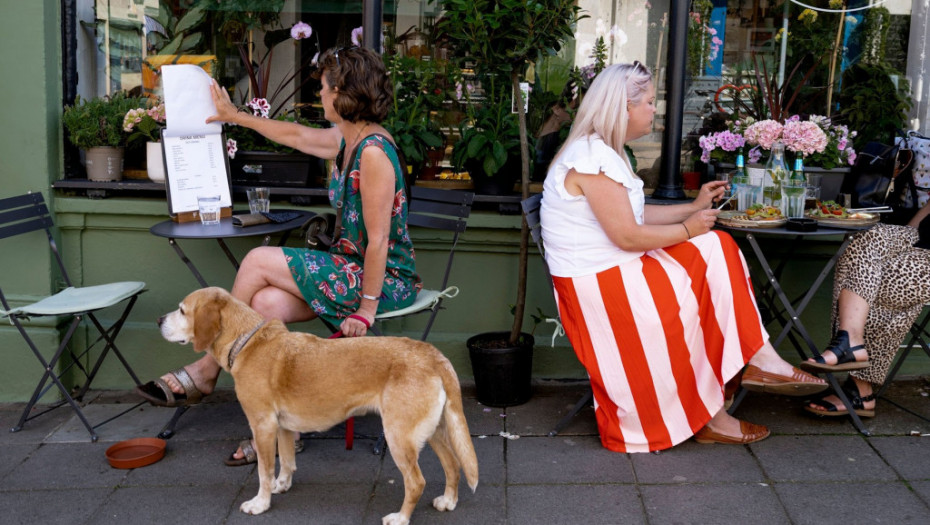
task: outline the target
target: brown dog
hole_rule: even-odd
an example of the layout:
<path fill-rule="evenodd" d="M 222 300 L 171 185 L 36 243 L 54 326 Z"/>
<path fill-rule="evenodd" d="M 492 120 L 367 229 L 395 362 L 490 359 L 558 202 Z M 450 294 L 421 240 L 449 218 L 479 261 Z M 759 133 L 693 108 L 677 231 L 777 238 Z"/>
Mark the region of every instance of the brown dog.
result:
<path fill-rule="evenodd" d="M 296 468 L 294 446 L 279 446 L 280 472 L 274 481 L 276 442 L 290 444 L 293 432 L 323 431 L 353 416 L 375 411 L 381 414 L 386 441 L 405 482 L 405 496 L 401 511 L 382 517 L 383 524 L 406 524 L 426 485 L 417 461 L 424 442 L 429 442 L 441 462 L 446 478 L 445 493 L 432 501 L 435 508 L 441 511 L 454 510 L 458 500 L 459 469 L 463 470 L 472 492 L 478 484 L 477 461 L 462 407 L 460 387 L 452 365 L 433 345 L 405 338 L 381 337 L 325 339 L 309 334 L 289 332 L 279 320 L 265 323 L 262 316 L 221 288 L 206 288 L 189 294 L 177 310 L 158 319 L 164 339 L 183 344 L 193 341 L 194 351 L 208 351 L 234 379 L 237 396 L 250 424 L 256 446 L 260 487 L 257 496 L 241 505 L 240 511 L 258 515 L 270 507 L 270 495 L 288 491 Z"/>

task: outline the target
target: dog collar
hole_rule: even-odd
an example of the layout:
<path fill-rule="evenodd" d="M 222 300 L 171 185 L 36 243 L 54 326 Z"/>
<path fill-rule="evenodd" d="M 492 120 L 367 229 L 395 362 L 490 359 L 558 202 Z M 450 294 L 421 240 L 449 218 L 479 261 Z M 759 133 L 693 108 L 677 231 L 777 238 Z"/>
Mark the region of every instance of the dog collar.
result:
<path fill-rule="evenodd" d="M 259 329 L 263 327 L 267 322 L 267 320 L 263 320 L 248 333 L 237 338 L 228 356 L 228 370 L 232 368 L 235 359 L 238 354 L 244 347 Z"/>

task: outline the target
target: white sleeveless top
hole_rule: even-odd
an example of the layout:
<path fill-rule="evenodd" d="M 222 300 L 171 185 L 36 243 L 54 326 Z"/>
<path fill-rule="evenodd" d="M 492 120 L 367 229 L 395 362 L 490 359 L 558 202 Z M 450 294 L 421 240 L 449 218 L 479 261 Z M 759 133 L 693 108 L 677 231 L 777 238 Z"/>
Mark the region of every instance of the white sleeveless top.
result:
<path fill-rule="evenodd" d="M 540 214 L 546 261 L 553 276 L 564 277 L 576 277 L 594 274 L 641 256 L 644 252 L 630 252 L 622 250 L 609 239 L 594 214 L 585 196 L 574 196 L 568 193 L 564 184 L 568 170 L 573 169 L 582 174 L 597 174 L 602 172 L 611 179 L 621 184 L 627 189 L 637 224 L 643 224 L 644 202 L 643 181 L 632 173 L 626 162 L 598 136 L 592 135 L 570 144 L 549 168 L 545 182 Z"/>

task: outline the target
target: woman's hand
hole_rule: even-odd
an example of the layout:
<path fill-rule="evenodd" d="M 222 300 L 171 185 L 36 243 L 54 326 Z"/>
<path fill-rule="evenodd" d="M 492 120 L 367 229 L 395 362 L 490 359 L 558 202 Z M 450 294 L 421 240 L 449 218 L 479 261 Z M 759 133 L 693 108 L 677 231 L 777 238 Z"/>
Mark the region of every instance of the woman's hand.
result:
<path fill-rule="evenodd" d="M 344 337 L 356 337 L 365 336 L 368 328 L 374 321 L 374 315 L 369 312 L 363 307 L 342 321 L 339 328 Z M 357 316 L 368 320 L 367 326 L 362 320 L 354 318 Z"/>
<path fill-rule="evenodd" d="M 220 86 L 214 79 L 211 85 L 211 95 L 217 111 L 216 115 L 211 116 L 206 119 L 206 123 L 217 121 L 231 123 L 233 122 L 239 110 L 231 101 L 230 97 L 227 91 Z"/>
<path fill-rule="evenodd" d="M 726 189 L 726 185 L 730 184 L 726 181 L 711 181 L 704 184 L 701 188 L 697 197 L 693 203 L 698 209 L 703 209 L 712 207 L 714 201 L 722 196 Z"/>
<path fill-rule="evenodd" d="M 687 229 L 690 238 L 700 235 L 709 231 L 714 225 L 720 210 L 714 209 L 702 209 L 697 211 L 687 218 L 683 223 Z"/>

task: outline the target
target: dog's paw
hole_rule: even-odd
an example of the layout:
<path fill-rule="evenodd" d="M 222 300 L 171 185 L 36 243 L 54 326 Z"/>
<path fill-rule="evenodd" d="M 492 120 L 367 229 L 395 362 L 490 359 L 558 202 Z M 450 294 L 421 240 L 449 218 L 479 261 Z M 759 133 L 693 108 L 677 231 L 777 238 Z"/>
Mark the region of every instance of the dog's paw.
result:
<path fill-rule="evenodd" d="M 270 506 L 270 500 L 256 496 L 256 497 L 243 503 L 240 507 L 241 512 L 252 515 L 257 515 L 266 511 Z"/>
<path fill-rule="evenodd" d="M 435 508 L 440 511 L 451 511 L 455 509 L 457 504 L 457 500 L 453 498 L 443 495 L 437 497 L 433 499 L 432 503 Z"/>
<path fill-rule="evenodd" d="M 382 518 L 382 525 L 409 525 L 409 518 L 401 513 L 393 513 L 388 515 L 387 515 Z"/>
<path fill-rule="evenodd" d="M 292 478 L 289 476 L 280 476 L 275 479 L 272 485 L 272 494 L 279 494 L 284 493 L 288 491 L 292 484 Z"/>

